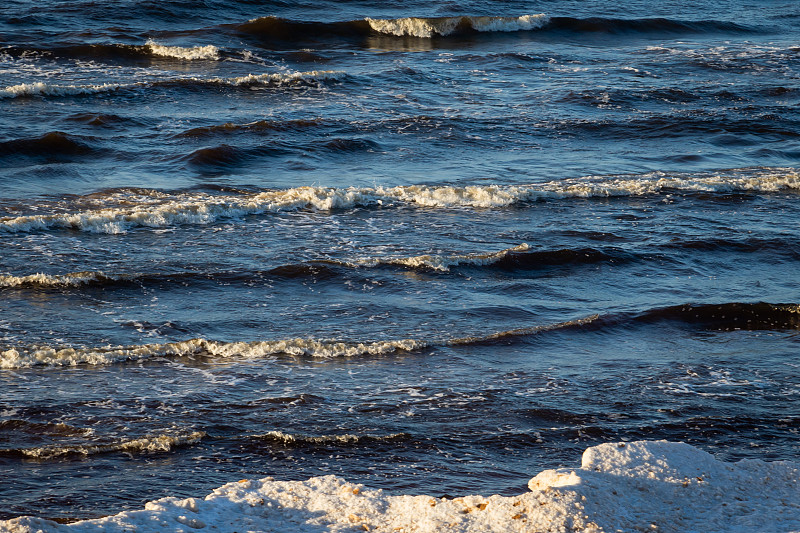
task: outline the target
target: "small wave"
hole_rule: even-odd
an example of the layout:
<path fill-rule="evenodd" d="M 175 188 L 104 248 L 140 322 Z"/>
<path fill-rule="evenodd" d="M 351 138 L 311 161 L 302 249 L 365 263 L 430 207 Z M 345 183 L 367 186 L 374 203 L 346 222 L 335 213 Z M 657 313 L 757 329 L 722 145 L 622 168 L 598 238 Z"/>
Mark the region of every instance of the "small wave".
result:
<path fill-rule="evenodd" d="M 347 434 L 315 436 L 297 435 L 285 433 L 281 431 L 272 431 L 265 434 L 253 436 L 249 438 L 261 441 L 272 442 L 291 447 L 305 445 L 361 445 L 378 443 L 383 442 L 395 442 L 408 440 L 411 436 L 406 433 L 397 433 L 383 436 L 361 435 Z"/>
<path fill-rule="evenodd" d="M 48 160 L 87 155 L 95 153 L 96 149 L 70 135 L 54 130 L 39 137 L 16 139 L 0 142 L 0 159 L 20 156 L 35 157 Z"/>
<path fill-rule="evenodd" d="M 22 57 L 37 56 L 61 58 L 83 58 L 93 60 L 129 60 L 146 59 L 156 57 L 166 57 L 174 59 L 191 60 L 220 60 L 220 50 L 215 46 L 211 45 L 191 47 L 167 46 L 149 40 L 143 45 L 136 45 L 112 43 L 108 44 L 73 44 L 49 48 L 33 47 L 9 47 L 2 49 L 3 53 L 13 57 Z"/>
<path fill-rule="evenodd" d="M 0 98 L 9 98 L 37 96 L 72 96 L 102 93 L 115 91 L 123 87 L 123 85 L 111 83 L 107 83 L 95 85 L 53 85 L 40 82 L 25 83 L 7 87 L 0 89 Z"/>
<path fill-rule="evenodd" d="M 512 254 L 526 251 L 530 249 L 528 244 L 524 243 L 517 246 L 496 252 L 483 254 L 463 255 L 432 255 L 428 254 L 404 258 L 389 258 L 385 259 L 373 258 L 356 260 L 351 263 L 344 263 L 350 265 L 372 267 L 380 265 L 392 265 L 413 268 L 422 268 L 440 271 L 449 271 L 451 267 L 462 265 L 483 266 L 497 263 L 505 259 Z"/>
<path fill-rule="evenodd" d="M 572 33 L 577 34 L 621 34 L 632 33 L 675 34 L 697 33 L 701 34 L 728 33 L 741 34 L 761 31 L 756 28 L 732 22 L 713 20 L 679 20 L 663 18 L 651 18 L 631 19 L 593 17 L 589 18 L 553 17 L 541 13 L 516 16 L 406 17 L 390 19 L 368 18 L 361 20 L 330 22 L 321 22 L 293 20 L 272 16 L 256 18 L 233 27 L 238 33 L 254 37 L 263 42 L 282 42 L 287 43 L 314 42 L 326 39 L 360 41 L 371 36 L 432 39 L 468 34 L 479 34 L 486 36 L 512 32 L 546 32 L 552 34 Z"/>
<path fill-rule="evenodd" d="M 164 344 L 151 344 L 127 346 L 111 346 L 94 348 L 33 346 L 0 350 L 0 368 L 23 368 L 43 365 L 50 366 L 100 365 L 165 357 L 197 356 L 225 358 L 233 357 L 258 358 L 281 354 L 325 358 L 391 354 L 400 351 L 411 351 L 425 348 L 427 343 L 409 339 L 392 341 L 357 342 L 324 341 L 309 339 L 295 339 L 271 341 L 237 342 L 226 343 L 200 339 Z"/>
<path fill-rule="evenodd" d="M 316 127 L 324 122 L 320 119 L 297 119 L 283 121 L 261 120 L 243 124 L 229 123 L 193 128 L 177 135 L 180 137 L 186 137 L 199 138 L 216 135 L 222 135 L 227 134 L 278 131 L 288 131 L 301 130 Z"/>
<path fill-rule="evenodd" d="M 167 46 L 156 43 L 151 40 L 147 42 L 146 46 L 150 53 L 157 56 L 188 60 L 218 60 L 220 57 L 219 50 L 216 46 L 210 45 L 194 47 L 189 47 Z"/>
<path fill-rule="evenodd" d="M 380 145 L 373 141 L 367 139 L 355 138 L 337 138 L 325 142 L 322 146 L 325 149 L 332 152 L 345 153 L 370 152 L 380 151 Z"/>
<path fill-rule="evenodd" d="M 39 273 L 22 276 L 4 275 L 0 275 L 0 288 L 27 288 L 50 287 L 75 287 L 83 285 L 102 284 L 112 283 L 121 278 L 113 278 L 101 272 L 84 271 L 59 275 L 52 275 Z"/>
<path fill-rule="evenodd" d="M 278 156 L 288 153 L 288 150 L 274 144 L 251 148 L 241 148 L 225 144 L 217 146 L 198 149 L 187 156 L 186 160 L 189 164 L 202 172 L 213 172 L 224 171 L 244 164 L 251 159 L 269 156 Z"/>
<path fill-rule="evenodd" d="M 207 433 L 200 431 L 175 435 L 166 434 L 149 436 L 136 439 L 126 440 L 108 444 L 80 444 L 61 446 L 51 446 L 4 450 L 0 450 L 0 455 L 21 457 L 39 460 L 45 460 L 71 456 L 85 456 L 119 452 L 128 453 L 155 453 L 172 451 L 176 447 L 195 444 L 205 437 Z"/>
<path fill-rule="evenodd" d="M 145 192 L 133 195 L 119 206 L 85 210 L 69 213 L 0 217 L 0 231 L 25 232 L 64 228 L 100 233 L 122 233 L 134 227 L 160 228 L 185 224 L 202 225 L 211 224 L 221 219 L 233 219 L 245 216 L 304 209 L 327 211 L 352 208 L 399 205 L 433 208 L 499 208 L 551 199 L 627 197 L 640 197 L 674 193 L 682 194 L 755 192 L 766 193 L 800 190 L 800 176 L 795 169 L 773 169 L 737 169 L 723 174 L 670 175 L 659 173 L 629 177 L 592 177 L 526 185 L 444 186 L 416 185 L 412 186 L 348 188 L 302 187 L 253 193 L 226 194 Z M 124 191 L 115 196 L 125 196 Z"/>
<path fill-rule="evenodd" d="M 438 346 L 460 346 L 503 343 L 550 332 L 592 329 L 674 320 L 681 321 L 705 328 L 727 331 L 742 330 L 787 330 L 800 329 L 800 304 L 740 303 L 700 305 L 691 304 L 651 310 L 636 314 L 630 313 L 602 316 L 596 314 L 578 319 L 506 330 L 489 334 L 448 339 L 417 340 L 411 339 L 368 342 L 355 342 L 307 339 L 298 339 L 225 343 L 198 338 L 174 343 L 98 347 L 94 348 L 70 347 L 61 348 L 37 345 L 0 350 L 0 368 L 8 369 L 47 366 L 102 365 L 164 357 L 261 358 L 277 355 L 304 356 L 319 358 L 351 357 L 369 355 L 385 355 L 401 352 L 410 352 Z"/>
<path fill-rule="evenodd" d="M 89 85 L 55 85 L 42 82 L 26 83 L 10 86 L 0 89 L 0 98 L 9 98 L 43 96 L 61 97 L 87 95 L 152 87 L 183 87 L 224 86 L 248 88 L 257 87 L 275 88 L 296 87 L 321 87 L 325 82 L 341 80 L 346 77 L 346 73 L 341 71 L 310 71 L 308 72 L 296 72 L 251 74 L 244 76 L 228 78 L 204 78 L 190 77 L 128 83 L 108 83 Z"/>
<path fill-rule="evenodd" d="M 524 31 L 542 28 L 548 23 L 549 17 L 544 14 L 510 17 L 468 16 L 455 17 L 423 18 L 412 17 L 393 19 L 366 19 L 372 29 L 379 33 L 400 36 L 409 36 L 423 38 L 430 38 L 434 36 L 445 36 L 469 31 L 486 32 L 507 32 Z"/>
<path fill-rule="evenodd" d="M 62 423 L 40 422 L 33 422 L 25 420 L 16 419 L 0 420 L 0 432 L 5 432 L 17 434 L 21 433 L 35 436 L 62 437 L 85 437 L 93 434 L 93 430 L 88 428 L 78 428 Z"/>
<path fill-rule="evenodd" d="M 793 330 L 800 329 L 800 304 L 773 304 L 760 302 L 755 303 L 690 304 L 657 309 L 645 312 L 635 318 L 639 322 L 652 322 L 666 320 L 674 320 L 688 323 L 706 328 L 726 331 L 741 330 Z"/>
<path fill-rule="evenodd" d="M 733 22 L 710 20 L 689 21 L 661 18 L 626 19 L 594 17 L 588 18 L 552 17 L 548 25 L 548 30 L 581 33 L 608 33 L 612 34 L 629 33 L 750 33 L 758 31 L 754 28 Z"/>

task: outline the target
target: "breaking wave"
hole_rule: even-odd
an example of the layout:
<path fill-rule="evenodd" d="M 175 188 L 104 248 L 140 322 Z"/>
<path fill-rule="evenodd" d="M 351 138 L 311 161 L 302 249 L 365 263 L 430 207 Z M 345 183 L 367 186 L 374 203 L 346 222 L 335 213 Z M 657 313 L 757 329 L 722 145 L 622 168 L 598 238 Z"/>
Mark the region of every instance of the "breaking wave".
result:
<path fill-rule="evenodd" d="M 447 255 L 434 255 L 428 254 L 403 258 L 378 258 L 358 259 L 350 263 L 343 263 L 349 265 L 371 267 L 382 265 L 402 266 L 414 269 L 421 268 L 442 271 L 449 271 L 451 267 L 462 265 L 483 266 L 497 263 L 506 259 L 509 255 L 526 251 L 530 249 L 529 244 L 523 244 L 497 252 L 483 254 Z"/>
<path fill-rule="evenodd" d="M 438 346 L 457 346 L 502 343 L 550 332 L 589 328 L 593 330 L 604 328 L 669 321 L 681 321 L 699 328 L 725 331 L 744 330 L 800 330 L 800 304 L 773 304 L 761 302 L 757 303 L 691 304 L 650 310 L 639 313 L 625 313 L 603 316 L 597 314 L 569 321 L 512 329 L 483 335 L 446 339 L 414 340 L 410 339 L 368 342 L 298 339 L 225 343 L 198 338 L 174 343 L 95 347 L 67 347 L 61 348 L 46 346 L 13 347 L 0 351 L 0 368 L 10 369 L 43 366 L 101 365 L 166 357 L 194 356 L 220 358 L 261 358 L 276 355 L 305 356 L 319 358 L 351 357 L 369 355 L 386 355 L 395 353 L 416 351 Z"/>
<path fill-rule="evenodd" d="M 20 368 L 44 365 L 54 366 L 97 365 L 143 360 L 159 357 L 195 356 L 225 358 L 229 357 L 258 358 L 281 354 L 322 358 L 347 357 L 366 355 L 378 355 L 422 349 L 428 344 L 410 339 L 393 341 L 361 342 L 345 342 L 304 339 L 224 343 L 202 339 L 193 339 L 185 341 L 165 344 L 151 344 L 127 346 L 113 346 L 90 348 L 71 347 L 61 348 L 45 346 L 31 346 L 0 350 L 0 368 Z"/>
<path fill-rule="evenodd" d="M 207 433 L 200 431 L 174 435 L 166 434 L 148 436 L 136 439 L 124 440 L 107 444 L 92 444 L 56 445 L 32 448 L 10 449 L 0 450 L 0 456 L 9 456 L 40 460 L 44 460 L 72 456 L 86 456 L 120 452 L 125 453 L 151 453 L 168 452 L 176 447 L 195 444 L 205 437 Z"/>
<path fill-rule="evenodd" d="M 759 30 L 741 24 L 714 20 L 685 21 L 661 18 L 626 19 L 593 17 L 589 18 L 553 17 L 542 13 L 517 16 L 406 17 L 390 19 L 367 19 L 332 22 L 320 22 L 293 20 L 272 16 L 256 18 L 245 23 L 234 26 L 235 31 L 266 41 L 298 42 L 325 39 L 362 39 L 373 35 L 393 37 L 438 38 L 468 34 L 491 34 L 532 31 L 558 33 L 605 33 L 612 34 L 635 33 L 751 33 Z"/>
<path fill-rule="evenodd" d="M 617 177 L 592 177 L 525 185 L 440 186 L 428 185 L 333 188 L 308 186 L 252 193 L 216 194 L 189 192 L 168 193 L 153 191 L 137 192 L 126 199 L 124 190 L 109 195 L 107 207 L 66 213 L 0 217 L 0 232 L 26 232 L 62 228 L 99 233 L 123 233 L 135 227 L 160 228 L 186 224 L 205 225 L 224 219 L 303 209 L 327 211 L 360 207 L 416 206 L 430 208 L 499 208 L 551 199 L 629 197 L 642 197 L 662 194 L 723 193 L 747 192 L 768 193 L 800 190 L 800 176 L 795 169 L 743 169 L 721 174 L 668 175 L 660 172 L 639 176 Z M 110 207 L 115 201 L 122 205 Z"/>
<path fill-rule="evenodd" d="M 186 60 L 220 60 L 220 51 L 216 46 L 210 45 L 190 47 L 170 46 L 157 43 L 149 39 L 144 45 L 117 44 L 102 44 L 98 43 L 88 44 L 75 44 L 46 48 L 21 46 L 4 48 L 1 52 L 12 57 L 28 57 L 32 55 L 37 56 L 61 58 L 82 58 L 96 60 L 128 60 L 145 59 L 157 57 Z"/>
<path fill-rule="evenodd" d="M 398 442 L 408 440 L 411 436 L 406 433 L 399 433 L 382 436 L 362 435 L 346 434 L 334 435 L 311 436 L 290 434 L 280 431 L 272 431 L 262 435 L 256 435 L 249 438 L 260 441 L 276 443 L 288 447 L 293 447 L 307 445 L 359 445 L 372 444 L 382 442 Z"/>
<path fill-rule="evenodd" d="M 10 86 L 0 89 L 0 98 L 10 98 L 40 96 L 50 96 L 54 97 L 75 96 L 104 93 L 122 90 L 132 90 L 153 87 L 185 87 L 224 86 L 248 88 L 253 87 L 277 88 L 302 86 L 307 87 L 321 87 L 325 82 L 340 80 L 347 75 L 341 71 L 309 71 L 307 72 L 296 72 L 251 74 L 244 76 L 228 78 L 204 78 L 190 77 L 128 83 L 109 83 L 86 85 L 55 85 L 42 82 L 26 83 Z"/>
<path fill-rule="evenodd" d="M 216 46 L 210 45 L 194 47 L 189 47 L 167 46 L 156 43 L 152 41 L 148 41 L 146 47 L 150 53 L 157 56 L 188 60 L 218 60 L 220 57 L 219 50 Z"/>
<path fill-rule="evenodd" d="M 108 276 L 101 272 L 84 271 L 82 272 L 69 273 L 61 275 L 54 275 L 39 273 L 21 276 L 5 275 L 0 275 L 0 288 L 21 288 L 44 287 L 75 287 L 83 285 L 112 283 L 118 279 Z"/>
<path fill-rule="evenodd" d="M 19 276 L 8 274 L 0 274 L 0 289 L 51 289 L 96 286 L 108 287 L 160 283 L 177 283 L 181 284 L 214 282 L 221 283 L 249 283 L 254 281 L 281 278 L 289 279 L 310 278 L 317 280 L 334 278 L 342 275 L 340 269 L 364 269 L 388 266 L 416 270 L 447 272 L 456 267 L 474 268 L 493 267 L 504 270 L 532 270 L 554 266 L 589 264 L 600 262 L 618 263 L 630 260 L 633 256 L 620 251 L 608 252 L 587 248 L 532 251 L 528 244 L 524 243 L 500 251 L 475 254 L 428 254 L 406 257 L 389 257 L 357 258 L 350 260 L 319 260 L 306 263 L 292 263 L 278 266 L 267 270 L 248 271 L 193 272 L 122 274 L 112 275 L 99 271 L 85 271 L 62 274 L 37 273 Z"/>
<path fill-rule="evenodd" d="M 549 17 L 543 14 L 512 17 L 468 16 L 432 18 L 419 18 L 413 17 L 393 19 L 366 19 L 371 29 L 379 33 L 400 36 L 410 36 L 424 38 L 429 38 L 435 36 L 443 36 L 470 31 L 485 32 L 507 32 L 524 31 L 542 28 L 548 23 Z"/>

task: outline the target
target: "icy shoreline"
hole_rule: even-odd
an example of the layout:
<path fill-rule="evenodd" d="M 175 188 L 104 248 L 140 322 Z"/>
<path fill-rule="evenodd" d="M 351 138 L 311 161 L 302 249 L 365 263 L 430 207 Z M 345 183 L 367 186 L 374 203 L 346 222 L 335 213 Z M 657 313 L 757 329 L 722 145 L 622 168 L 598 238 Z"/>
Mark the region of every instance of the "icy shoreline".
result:
<path fill-rule="evenodd" d="M 451 499 L 426 496 L 390 495 L 330 476 L 312 478 L 306 481 L 245 480 L 226 484 L 202 499 L 169 497 L 147 503 L 144 509 L 66 525 L 27 516 L 0 522 L 0 531 L 10 533 L 116 531 L 159 532 L 348 532 L 539 532 L 572 531 L 588 532 L 647 531 L 672 532 L 800 532 L 800 463 L 750 460 L 727 464 L 688 444 L 659 441 L 623 443 L 610 443 L 588 448 L 583 454 L 581 467 L 542 471 L 529 481 L 530 492 L 514 497 L 472 495 Z"/>

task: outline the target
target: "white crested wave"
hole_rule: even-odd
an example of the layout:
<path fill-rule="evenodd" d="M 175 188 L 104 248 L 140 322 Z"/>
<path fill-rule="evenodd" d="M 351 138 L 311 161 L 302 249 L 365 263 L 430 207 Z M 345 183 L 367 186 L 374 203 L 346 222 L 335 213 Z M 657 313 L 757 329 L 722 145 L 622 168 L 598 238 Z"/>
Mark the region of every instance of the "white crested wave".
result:
<path fill-rule="evenodd" d="M 429 38 L 435 35 L 446 36 L 451 34 L 460 29 L 470 29 L 481 32 L 509 32 L 530 30 L 540 28 L 548 23 L 549 17 L 544 14 L 535 14 L 516 17 L 465 16 L 457 17 L 423 18 L 412 17 L 393 19 L 365 19 L 373 30 L 381 33 L 399 36 L 410 36 L 424 38 Z"/>
<path fill-rule="evenodd" d="M 197 193 L 169 193 L 155 192 L 131 195 L 128 202 L 119 201 L 125 193 L 116 193 L 109 201 L 119 203 L 117 207 L 102 207 L 74 212 L 6 217 L 0 217 L 0 232 L 27 232 L 59 227 L 98 233 L 123 233 L 134 227 L 160 228 L 186 224 L 207 225 L 222 219 L 237 218 L 248 215 L 303 209 L 329 210 L 392 204 L 410 205 L 434 208 L 501 208 L 516 204 L 550 199 L 640 196 L 674 193 L 699 192 L 774 192 L 800 190 L 800 175 L 795 169 L 763 169 L 756 171 L 732 171 L 728 174 L 680 176 L 671 176 L 661 173 L 630 177 L 606 178 L 591 177 L 526 185 L 437 186 L 423 185 L 388 187 L 351 187 L 347 188 L 305 187 L 232 195 Z"/>
<path fill-rule="evenodd" d="M 424 348 L 426 343 L 409 339 L 403 340 L 368 342 L 345 342 L 304 339 L 224 343 L 202 339 L 192 339 L 185 341 L 163 344 L 150 344 L 126 346 L 86 347 L 56 347 L 35 345 L 26 347 L 13 347 L 0 351 L 0 368 L 10 369 L 47 365 L 51 366 L 100 365 L 162 357 L 175 357 L 196 355 L 223 358 L 233 357 L 258 358 L 281 354 L 325 358 L 388 354 L 398 351 L 409 351 Z"/>
<path fill-rule="evenodd" d="M 462 265 L 484 266 L 496 263 L 512 253 L 530 250 L 530 246 L 524 242 L 523 244 L 496 252 L 483 254 L 442 255 L 434 254 L 428 254 L 403 258 L 376 258 L 358 259 L 351 264 L 355 265 L 371 267 L 379 265 L 393 265 L 414 268 L 427 268 L 439 271 L 449 271 L 450 267 Z"/>
<path fill-rule="evenodd" d="M 26 96 L 70 96 L 110 92 L 120 89 L 124 85 L 113 83 L 106 83 L 94 85 L 54 85 L 41 82 L 36 82 L 32 83 L 25 83 L 7 87 L 0 89 L 0 98 L 12 98 Z"/>
<path fill-rule="evenodd" d="M 156 43 L 150 39 L 145 45 L 152 54 L 157 56 L 168 57 L 187 60 L 219 60 L 219 50 L 216 46 L 210 45 L 194 47 L 189 47 L 167 46 Z"/>
<path fill-rule="evenodd" d="M 289 445 L 300 443 L 315 444 L 356 444 L 365 440 L 378 441 L 390 441 L 404 438 L 408 435 L 404 433 L 399 433 L 381 436 L 360 435 L 346 434 L 333 435 L 311 436 L 290 434 L 280 431 L 272 431 L 265 434 L 252 436 L 253 438 L 277 441 Z"/>
<path fill-rule="evenodd" d="M 418 350 L 433 346 L 456 346 L 517 336 L 531 335 L 564 328 L 586 325 L 598 319 L 599 315 L 595 315 L 563 322 L 533 326 L 492 333 L 484 335 L 459 338 L 422 340 L 408 339 L 366 342 L 353 342 L 296 338 L 285 340 L 238 342 L 220 342 L 199 338 L 170 343 L 96 347 L 59 347 L 35 345 L 0 349 L 0 368 L 11 369 L 38 366 L 73 366 L 81 364 L 100 365 L 165 357 L 198 356 L 222 358 L 260 358 L 281 354 L 322 358 L 350 357 L 366 355 L 379 355 Z"/>
<path fill-rule="evenodd" d="M 752 459 L 729 464 L 687 444 L 663 441 L 604 443 L 584 451 L 580 467 L 543 471 L 529 481 L 529 491 L 511 497 L 472 495 L 453 498 L 418 495 L 393 495 L 333 476 L 316 477 L 303 481 L 276 481 L 272 477 L 228 483 L 203 498 L 168 497 L 147 503 L 143 510 L 122 512 L 113 516 L 64 525 L 28 516 L 0 522 L 0 530 L 28 533 L 127 531 L 166 531 L 211 530 L 227 533 L 238 531 L 288 531 L 307 533 L 323 531 L 366 531 L 385 532 L 416 531 L 432 533 L 524 532 L 567 531 L 594 533 L 617 531 L 660 531 L 666 533 L 693 531 L 711 531 L 719 533 L 800 531 L 800 464 L 793 462 L 766 462 Z"/>
<path fill-rule="evenodd" d="M 146 453 L 167 452 L 178 446 L 193 444 L 205 437 L 207 433 L 200 431 L 190 432 L 190 433 L 174 435 L 170 434 L 154 435 L 135 439 L 125 440 L 108 444 L 84 444 L 61 446 L 50 446 L 34 448 L 29 448 L 18 450 L 21 455 L 30 458 L 43 460 L 72 455 L 92 455 L 117 452 L 138 453 Z"/>
<path fill-rule="evenodd" d="M 101 282 L 115 279 L 101 272 L 84 271 L 59 275 L 52 275 L 41 273 L 37 273 L 23 276 L 5 275 L 0 275 L 0 288 L 8 288 L 38 286 L 47 287 L 57 287 L 78 286 L 95 282 Z"/>
<path fill-rule="evenodd" d="M 344 78 L 348 75 L 343 71 L 337 71 L 330 70 L 326 71 L 319 71 L 276 73 L 259 74 L 259 75 L 250 74 L 246 76 L 231 78 L 217 78 L 208 81 L 211 83 L 217 83 L 225 85 L 240 86 L 276 86 L 291 85 L 299 83 L 312 84 L 325 81 L 336 81 Z"/>
<path fill-rule="evenodd" d="M 202 78 L 194 77 L 172 78 L 158 78 L 147 81 L 124 83 L 110 83 L 79 85 L 60 85 L 41 82 L 17 84 L 0 89 L 0 98 L 9 98 L 37 96 L 72 96 L 102 93 L 123 90 L 179 84 L 188 85 L 225 85 L 237 87 L 253 87 L 257 86 L 274 87 L 294 86 L 300 84 L 313 86 L 329 81 L 342 80 L 347 74 L 342 71 L 309 71 L 307 72 L 289 72 L 254 74 L 244 76 L 228 78 Z M 174 52 L 178 54 L 183 52 Z"/>

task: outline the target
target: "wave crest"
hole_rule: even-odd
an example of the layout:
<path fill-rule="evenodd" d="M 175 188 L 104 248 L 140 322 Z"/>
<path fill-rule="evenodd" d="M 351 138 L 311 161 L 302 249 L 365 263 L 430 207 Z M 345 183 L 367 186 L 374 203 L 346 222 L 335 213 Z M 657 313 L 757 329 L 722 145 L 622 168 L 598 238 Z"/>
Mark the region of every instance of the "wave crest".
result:
<path fill-rule="evenodd" d="M 65 97 L 96 94 L 124 90 L 129 90 L 153 87 L 196 87 L 225 85 L 225 86 L 249 88 L 254 87 L 270 87 L 279 88 L 300 86 L 319 87 L 327 82 L 340 80 L 346 77 L 346 73 L 342 71 L 310 71 L 306 72 L 290 72 L 255 74 L 230 78 L 204 78 L 190 77 L 126 83 L 109 83 L 85 85 L 55 85 L 42 82 L 26 83 L 10 86 L 0 89 L 0 99 L 9 98 L 40 96 Z"/>
<path fill-rule="evenodd" d="M 381 442 L 390 442 L 407 440 L 410 436 L 406 433 L 397 433 L 383 436 L 361 435 L 347 434 L 314 436 L 298 435 L 290 434 L 280 431 L 272 431 L 262 435 L 256 435 L 250 438 L 264 441 L 273 442 L 286 446 L 311 445 L 348 445 L 367 444 Z"/>
<path fill-rule="evenodd" d="M 141 192 L 130 193 L 122 190 L 109 195 L 107 206 L 117 202 L 118 207 L 103 207 L 70 213 L 0 217 L 0 231 L 16 233 L 59 228 L 67 228 L 99 233 L 122 233 L 134 227 L 166 227 L 185 224 L 200 225 L 210 224 L 222 219 L 302 209 L 330 210 L 398 204 L 434 208 L 504 208 L 512 205 L 552 199 L 628 197 L 640 197 L 671 193 L 722 193 L 751 192 L 768 193 L 800 190 L 800 174 L 794 169 L 742 169 L 724 174 L 671 176 L 661 173 L 630 177 L 593 177 L 526 185 L 450 186 L 416 185 L 411 186 L 330 188 L 306 186 L 281 190 L 232 194 Z"/>
<path fill-rule="evenodd" d="M 219 50 L 216 46 L 210 45 L 194 47 L 189 47 L 167 46 L 156 43 L 150 39 L 145 45 L 150 53 L 157 56 L 188 60 L 218 60 L 220 57 Z"/>
<path fill-rule="evenodd" d="M 175 447 L 194 444 L 203 439 L 207 433 L 200 431 L 181 434 L 165 434 L 148 436 L 136 439 L 124 440 L 108 444 L 80 444 L 60 446 L 49 446 L 33 448 L 26 448 L 11 450 L 3 450 L 1 455 L 15 455 L 31 459 L 46 460 L 60 457 L 80 455 L 86 456 L 117 452 L 132 453 L 150 453 L 169 452 Z"/>
<path fill-rule="evenodd" d="M 270 341 L 236 342 L 227 343 L 200 339 L 193 339 L 174 343 L 97 347 L 92 348 L 70 347 L 61 348 L 38 345 L 0 350 L 0 368 L 23 368 L 43 365 L 52 366 L 73 366 L 81 364 L 99 365 L 142 360 L 162 357 L 199 356 L 226 358 L 231 357 L 258 358 L 281 354 L 322 358 L 346 357 L 389 354 L 399 351 L 412 351 L 426 347 L 427 343 L 410 339 L 389 341 L 360 342 L 329 341 L 309 339 L 294 339 Z"/>
<path fill-rule="evenodd" d="M 409 17 L 394 19 L 365 19 L 373 30 L 379 33 L 400 36 L 408 36 L 424 38 L 430 38 L 434 36 L 447 36 L 457 32 L 471 31 L 484 32 L 510 32 L 537 29 L 546 25 L 550 18 L 544 14 L 537 14 L 512 17 L 468 16 L 454 17 L 426 18 Z"/>

